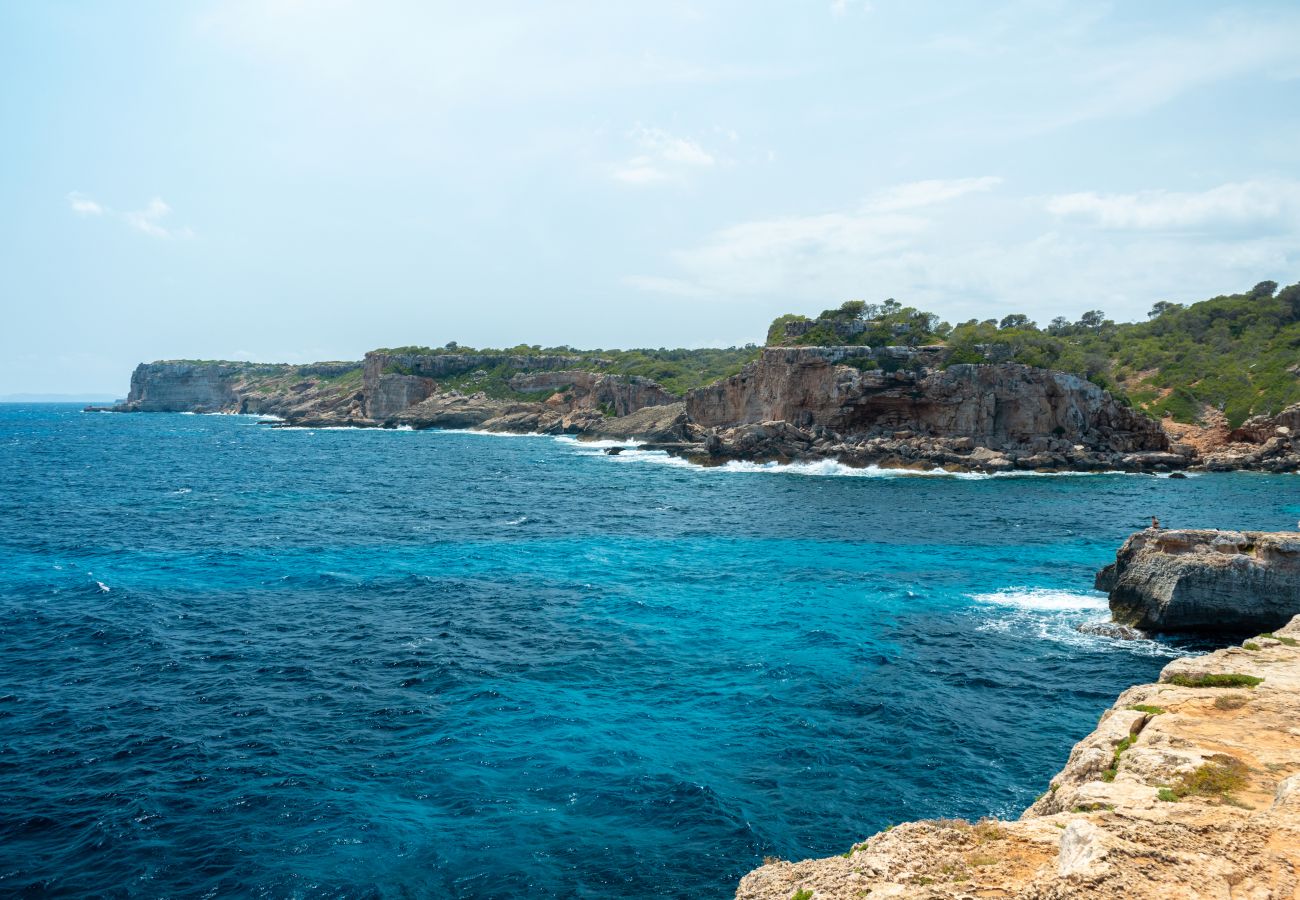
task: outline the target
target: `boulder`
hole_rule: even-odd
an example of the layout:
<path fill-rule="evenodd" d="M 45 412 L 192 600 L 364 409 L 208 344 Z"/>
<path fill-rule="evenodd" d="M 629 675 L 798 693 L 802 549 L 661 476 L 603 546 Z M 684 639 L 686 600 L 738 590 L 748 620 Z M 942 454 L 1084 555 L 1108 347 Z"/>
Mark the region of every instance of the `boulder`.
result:
<path fill-rule="evenodd" d="M 1201 631 L 1234 633 L 1249 630 L 1267 631 L 1281 626 L 1300 612 L 1300 532 L 1245 532 L 1191 529 L 1169 530 L 1146 529 L 1129 537 L 1116 555 L 1116 562 L 1102 569 L 1095 581 L 1097 589 L 1107 591 L 1112 616 L 1117 623 L 1152 631 Z"/>

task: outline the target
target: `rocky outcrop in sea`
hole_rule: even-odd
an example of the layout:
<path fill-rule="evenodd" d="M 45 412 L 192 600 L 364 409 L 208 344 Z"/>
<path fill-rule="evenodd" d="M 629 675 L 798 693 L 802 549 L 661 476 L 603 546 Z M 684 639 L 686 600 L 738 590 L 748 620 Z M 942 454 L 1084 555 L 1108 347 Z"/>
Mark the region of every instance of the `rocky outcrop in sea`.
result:
<path fill-rule="evenodd" d="M 1284 627 L 1227 650 L 1171 661 L 1156 683 L 1131 687 L 1102 715 L 1098 728 L 1075 746 L 1064 769 L 1046 785 L 1044 794 L 1015 821 L 929 820 L 902 824 L 851 846 L 842 856 L 798 862 L 770 861 L 743 878 L 736 893 L 737 900 L 827 900 L 1010 897 L 1040 900 L 1087 897 L 1120 900 L 1191 900 L 1198 898 L 1291 898 L 1300 896 L 1300 620 L 1299 616 Z"/>
<path fill-rule="evenodd" d="M 1300 532 L 1249 532 L 1196 529 L 1163 530 L 1154 528 L 1132 534 L 1118 551 L 1115 562 L 1105 567 L 1097 576 L 1095 588 L 1108 592 L 1113 621 L 1147 631 L 1205 631 L 1226 632 L 1276 628 L 1300 613 Z"/>

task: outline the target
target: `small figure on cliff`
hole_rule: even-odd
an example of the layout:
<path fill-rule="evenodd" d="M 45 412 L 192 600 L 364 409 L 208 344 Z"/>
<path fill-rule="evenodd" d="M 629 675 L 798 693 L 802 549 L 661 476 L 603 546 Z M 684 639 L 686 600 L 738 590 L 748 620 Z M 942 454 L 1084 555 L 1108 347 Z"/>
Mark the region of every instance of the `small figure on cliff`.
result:
<path fill-rule="evenodd" d="M 1151 516 L 1151 528 L 1154 530 L 1158 530 L 1161 528 L 1159 520 L 1156 516 Z"/>

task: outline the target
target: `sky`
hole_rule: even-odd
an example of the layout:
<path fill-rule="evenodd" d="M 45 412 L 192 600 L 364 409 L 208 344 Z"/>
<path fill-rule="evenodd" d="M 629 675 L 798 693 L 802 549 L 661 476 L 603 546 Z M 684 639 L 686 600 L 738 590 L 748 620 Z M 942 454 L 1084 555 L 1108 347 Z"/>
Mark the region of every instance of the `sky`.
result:
<path fill-rule="evenodd" d="M 1024 312 L 1041 322 L 1098 308 L 1117 320 L 1140 320 L 1157 300 L 1188 302 L 1300 276 L 1300 5 L 1278 3 L 851 0 L 453 3 L 325 0 L 129 3 L 0 0 L 0 391 L 123 395 L 136 362 L 171 357 L 289 362 L 360 358 L 368 348 L 404 345 L 710 346 L 760 342 L 775 315 L 892 297 L 956 321 Z"/>

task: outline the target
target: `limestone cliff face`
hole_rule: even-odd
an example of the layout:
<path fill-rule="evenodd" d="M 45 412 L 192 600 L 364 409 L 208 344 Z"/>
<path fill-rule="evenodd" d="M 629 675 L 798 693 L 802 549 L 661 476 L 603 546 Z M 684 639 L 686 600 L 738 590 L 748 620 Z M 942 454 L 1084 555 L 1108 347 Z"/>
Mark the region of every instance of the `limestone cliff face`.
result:
<path fill-rule="evenodd" d="M 1133 534 L 1117 553 L 1116 561 L 1097 575 L 1096 588 L 1108 591 L 1111 611 L 1116 622 L 1152 631 L 1271 629 L 1300 614 L 1300 533 L 1284 532 L 1271 533 L 1206 530 L 1147 530 Z"/>
<path fill-rule="evenodd" d="M 767 348 L 760 359 L 739 374 L 688 394 L 687 410 L 694 423 L 717 428 L 782 420 L 799 428 L 823 427 L 844 435 L 883 434 L 902 430 L 925 436 L 971 438 L 984 447 L 997 447 L 1045 438 L 1123 453 L 1166 450 L 1168 441 L 1158 424 L 1115 402 L 1105 391 L 1077 376 L 1012 364 L 972 365 L 959 363 L 940 370 L 942 350 L 927 349 L 841 347 L 833 348 Z"/>
<path fill-rule="evenodd" d="M 485 371 L 505 367 L 519 372 L 557 370 L 576 367 L 585 363 L 581 357 L 541 354 L 531 355 L 459 353 L 391 353 L 382 351 L 373 351 L 366 354 L 364 364 L 364 391 L 366 399 L 366 413 L 369 418 L 382 422 L 396 414 L 429 398 L 438 390 L 438 381 L 481 370 Z"/>
<path fill-rule="evenodd" d="M 138 365 L 132 376 L 130 392 L 125 402 L 113 409 L 126 412 L 181 412 L 270 414 L 292 419 L 311 420 L 340 424 L 361 417 L 359 390 L 361 386 L 361 365 L 356 362 L 332 362 L 294 365 L 212 362 L 166 361 Z"/>
<path fill-rule="evenodd" d="M 516 390 L 526 392 L 548 392 L 571 395 L 572 399 L 567 402 L 574 408 L 612 412 L 613 416 L 624 417 L 645 407 L 667 405 L 682 399 L 669 393 L 653 380 L 637 376 L 623 376 L 571 370 L 566 371 L 520 374 L 510 379 L 510 386 Z"/>
<path fill-rule="evenodd" d="M 215 412 L 228 410 L 236 401 L 234 386 L 242 371 L 235 365 L 219 363 L 156 362 L 139 364 L 132 375 L 126 405 L 140 411 L 180 412 L 184 411 Z"/>
<path fill-rule="evenodd" d="M 1300 898 L 1300 620 L 1299 616 L 1271 637 L 1258 637 L 1244 646 L 1171 662 L 1157 683 L 1130 688 L 1102 717 L 1097 730 L 1076 745 L 1064 770 L 1051 780 L 1044 795 L 1016 821 L 924 821 L 903 824 L 852 846 L 847 854 L 826 859 L 769 863 L 745 876 L 736 893 L 737 900 L 789 900 L 800 891 L 816 900 L 887 897 L 899 900 L 964 900 L 981 897 L 1122 900 L 1278 900 Z M 1240 687 L 1201 686 L 1209 675 L 1249 677 Z"/>

